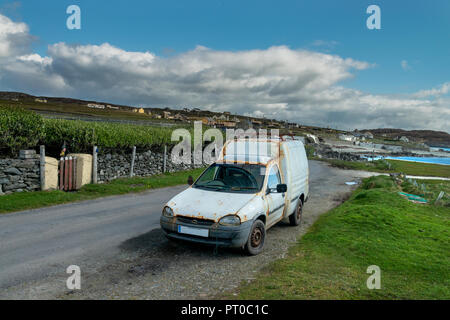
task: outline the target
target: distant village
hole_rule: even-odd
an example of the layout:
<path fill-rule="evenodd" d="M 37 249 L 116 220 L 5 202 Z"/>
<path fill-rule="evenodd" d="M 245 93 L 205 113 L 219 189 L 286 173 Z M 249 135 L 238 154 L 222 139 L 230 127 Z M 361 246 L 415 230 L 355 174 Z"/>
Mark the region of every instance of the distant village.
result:
<path fill-rule="evenodd" d="M 191 123 L 195 121 L 200 121 L 205 125 L 218 128 L 225 128 L 246 129 L 251 128 L 258 129 L 262 128 L 269 129 L 300 129 L 303 127 L 299 123 L 262 118 L 254 118 L 250 117 L 233 115 L 229 112 L 215 113 L 202 110 L 198 108 L 183 108 L 180 110 L 161 109 L 137 108 L 132 107 L 131 111 L 135 113 L 144 114 L 152 118 L 170 120 L 183 123 Z M 352 142 L 356 144 L 374 139 L 374 135 L 368 131 L 361 132 L 357 130 L 351 132 L 342 133 L 338 135 L 339 140 Z M 100 104 L 93 104 L 91 103 L 86 106 L 96 109 L 111 109 L 118 110 L 120 107 Z M 397 136 L 394 140 L 408 143 L 409 139 L 405 136 Z"/>
<path fill-rule="evenodd" d="M 183 123 L 191 123 L 195 121 L 200 121 L 205 125 L 220 128 L 240 128 L 244 129 L 253 128 L 258 129 L 263 127 L 268 129 L 283 128 L 291 129 L 296 128 L 300 128 L 300 125 L 296 123 L 284 121 L 279 121 L 271 119 L 259 118 L 254 118 L 250 117 L 233 115 L 229 112 L 223 112 L 219 113 L 202 110 L 198 108 L 183 108 L 179 110 L 147 108 L 137 107 L 139 108 L 128 107 L 129 111 L 140 114 L 146 115 L 155 119 L 163 119 Z M 86 107 L 94 109 L 111 109 L 118 110 L 120 107 L 101 104 L 88 103 Z"/>
<path fill-rule="evenodd" d="M 109 104 L 87 103 L 86 106 L 91 109 L 112 110 L 117 110 L 124 109 L 136 113 L 146 115 L 155 119 L 163 119 L 183 123 L 191 123 L 195 121 L 200 121 L 205 125 L 218 128 L 223 128 L 246 129 L 251 128 L 258 129 L 262 128 L 269 129 L 297 129 L 306 128 L 294 122 L 262 118 L 254 118 L 250 117 L 233 115 L 229 112 L 224 112 L 220 113 L 207 111 L 196 108 L 189 108 L 185 107 L 179 110 L 174 110 L 167 108 L 163 109 L 136 107 L 113 106 Z M 368 131 L 361 131 L 355 130 L 352 132 L 347 132 L 338 134 L 338 140 L 351 142 L 356 145 L 374 139 L 374 135 Z M 393 140 L 407 143 L 411 141 L 407 136 L 395 136 Z M 34 102 L 47 103 L 47 99 L 43 98 L 36 98 Z M 314 135 L 308 135 L 307 138 L 317 143 Z M 387 137 L 386 133 L 381 136 Z"/>

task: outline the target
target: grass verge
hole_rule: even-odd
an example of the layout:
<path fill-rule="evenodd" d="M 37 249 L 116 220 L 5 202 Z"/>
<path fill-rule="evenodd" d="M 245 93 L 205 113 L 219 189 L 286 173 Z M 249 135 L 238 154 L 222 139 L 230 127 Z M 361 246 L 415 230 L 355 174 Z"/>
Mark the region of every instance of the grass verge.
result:
<path fill-rule="evenodd" d="M 291 247 L 286 258 L 276 261 L 264 269 L 253 282 L 241 286 L 238 298 L 243 299 L 450 299 L 450 244 L 448 240 L 450 236 L 449 207 L 441 205 L 427 205 L 411 203 L 397 194 L 402 188 L 389 177 L 379 176 L 366 179 L 362 185 L 347 202 L 323 215 L 297 244 Z M 381 289 L 369 290 L 365 284 L 368 278 L 367 267 L 375 264 L 381 268 Z"/>
<path fill-rule="evenodd" d="M 390 173 L 397 172 L 401 172 L 408 175 L 442 177 L 450 178 L 450 166 L 446 165 L 413 162 L 397 160 L 381 160 L 370 162 L 357 162 L 332 159 L 321 159 L 327 162 L 333 166 L 345 169 L 362 170 L 368 171 Z"/>
<path fill-rule="evenodd" d="M 83 186 L 80 190 L 72 192 L 54 191 L 27 192 L 21 193 L 15 193 L 0 197 L 0 213 L 6 213 L 66 203 L 92 199 L 109 196 L 130 193 L 136 193 L 151 189 L 166 187 L 183 184 L 186 184 L 188 176 L 191 175 L 195 178 L 199 176 L 204 168 L 190 170 L 172 173 L 168 173 L 147 177 L 120 178 L 104 184 L 91 184 Z"/>

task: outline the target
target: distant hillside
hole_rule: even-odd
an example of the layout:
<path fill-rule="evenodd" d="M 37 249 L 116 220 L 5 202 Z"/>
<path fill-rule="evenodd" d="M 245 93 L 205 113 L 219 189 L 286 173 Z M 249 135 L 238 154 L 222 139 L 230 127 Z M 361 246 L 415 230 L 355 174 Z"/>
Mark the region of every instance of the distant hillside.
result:
<path fill-rule="evenodd" d="M 88 103 L 109 105 L 114 106 L 120 107 L 122 109 L 133 109 L 129 106 L 118 105 L 110 103 L 101 102 L 95 101 L 90 101 L 70 98 L 56 97 L 35 96 L 23 93 L 17 92 L 12 92 L 0 91 L 0 100 L 12 100 L 16 99 L 22 101 L 33 101 L 37 98 L 46 99 L 49 103 L 62 104 L 66 104 L 81 105 L 86 106 Z"/>
<path fill-rule="evenodd" d="M 154 119 L 147 115 L 131 112 L 136 111 L 135 107 L 95 101 L 89 101 L 70 98 L 56 97 L 35 96 L 18 92 L 8 92 L 0 91 L 0 101 L 7 102 L 8 104 L 20 106 L 30 109 L 42 114 L 48 113 L 62 115 L 73 115 L 77 117 L 101 117 L 109 119 L 159 121 L 167 121 L 164 119 Z M 378 136 L 394 140 L 399 137 L 404 136 L 415 142 L 423 142 L 430 146 L 450 147 L 450 135 L 446 132 L 427 130 L 415 130 L 409 131 L 400 129 L 388 128 L 382 129 L 361 130 L 363 133 L 369 131 Z M 154 114 L 162 115 L 167 111 L 188 117 L 209 117 L 227 115 L 245 122 L 255 120 L 267 126 L 274 124 L 276 128 L 287 128 L 291 129 L 290 123 L 273 119 L 248 117 L 240 115 L 233 115 L 228 112 L 215 112 L 192 107 L 188 108 L 179 107 L 174 109 L 168 108 L 146 108 L 145 113 L 149 111 Z M 304 130 L 311 132 L 325 134 L 336 134 L 334 130 L 302 125 L 300 130 Z M 93 109 L 88 107 L 87 104 L 98 104 L 116 107 L 115 110 L 107 109 Z M 42 100 L 46 100 L 46 104 L 35 100 L 38 98 Z"/>
<path fill-rule="evenodd" d="M 376 136 L 383 136 L 394 139 L 397 137 L 405 136 L 409 139 L 413 141 L 419 142 L 423 142 L 430 146 L 441 147 L 450 147 L 450 135 L 446 132 L 441 131 L 425 130 L 406 130 L 390 128 L 382 128 L 378 129 L 362 130 L 363 133 L 369 131 Z"/>
<path fill-rule="evenodd" d="M 94 117 L 113 118 L 127 120 L 135 120 L 158 121 L 168 122 L 164 118 L 164 113 L 169 112 L 173 115 L 178 114 L 187 117 L 209 117 L 226 115 L 230 117 L 248 121 L 252 119 L 259 120 L 253 117 L 248 117 L 240 115 L 233 115 L 228 112 L 215 112 L 201 109 L 194 107 L 182 107 L 166 108 L 146 107 L 144 113 L 137 113 L 138 106 L 128 106 L 105 102 L 59 97 L 36 96 L 19 92 L 12 92 L 0 91 L 0 102 L 6 103 L 12 106 L 20 106 L 42 114 L 63 115 L 67 115 L 79 117 L 83 119 L 86 117 Z M 89 108 L 88 104 L 100 105 L 114 107 L 112 108 Z M 158 119 L 148 116 L 150 113 L 154 115 L 161 115 Z M 268 122 L 271 119 L 263 119 Z M 274 122 L 281 123 L 273 119 Z"/>

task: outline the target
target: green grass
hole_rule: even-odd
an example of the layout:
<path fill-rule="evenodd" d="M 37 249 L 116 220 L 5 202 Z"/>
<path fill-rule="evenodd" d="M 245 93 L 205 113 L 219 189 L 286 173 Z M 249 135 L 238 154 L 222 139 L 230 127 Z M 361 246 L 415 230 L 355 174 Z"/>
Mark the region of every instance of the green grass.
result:
<path fill-rule="evenodd" d="M 192 175 L 194 179 L 202 173 L 204 169 L 200 168 L 187 171 L 157 175 L 149 177 L 138 177 L 117 179 L 105 184 L 91 184 L 83 186 L 80 190 L 74 192 L 50 191 L 15 193 L 0 197 L 0 213 L 6 213 L 66 203 L 92 199 L 109 196 L 130 193 L 136 193 L 151 189 L 173 186 L 187 183 L 188 176 Z"/>
<path fill-rule="evenodd" d="M 308 159 L 315 159 L 314 156 L 315 148 L 311 145 L 306 144 L 305 147 L 306 154 Z"/>
<path fill-rule="evenodd" d="M 407 201 L 396 193 L 401 189 L 390 177 L 379 176 L 366 179 L 364 183 L 351 197 L 347 202 L 323 215 L 297 244 L 291 247 L 286 258 L 276 261 L 264 269 L 253 282 L 241 286 L 238 298 L 243 299 L 450 299 L 450 293 L 450 211 L 448 206 L 415 204 Z M 369 276 L 366 272 L 369 265 L 378 265 L 381 270 L 381 290 L 369 290 L 365 284 Z"/>
<path fill-rule="evenodd" d="M 345 169 L 362 170 L 376 172 L 390 173 L 399 172 L 409 175 L 424 176 L 445 177 L 450 178 L 450 166 L 446 165 L 433 164 L 396 160 L 381 160 L 370 162 L 357 162 L 332 159 L 321 159 L 327 162 L 333 166 Z"/>
<path fill-rule="evenodd" d="M 401 185 L 403 191 L 407 193 L 418 195 L 423 197 L 432 203 L 435 202 L 440 192 L 444 192 L 444 195 L 441 200 L 437 204 L 444 206 L 450 207 L 450 184 L 448 181 L 430 180 L 416 180 L 416 184 L 413 183 L 414 180 L 405 179 Z"/>
<path fill-rule="evenodd" d="M 450 165 L 444 165 L 424 163 L 396 160 L 386 160 L 394 165 L 396 171 L 402 172 L 409 175 L 426 176 L 450 177 Z"/>

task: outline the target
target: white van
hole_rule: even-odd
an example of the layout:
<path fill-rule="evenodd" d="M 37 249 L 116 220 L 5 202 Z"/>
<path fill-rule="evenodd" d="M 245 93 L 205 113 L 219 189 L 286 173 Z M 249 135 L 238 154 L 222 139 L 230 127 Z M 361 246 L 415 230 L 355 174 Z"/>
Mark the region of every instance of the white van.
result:
<path fill-rule="evenodd" d="M 266 139 L 255 138 L 230 140 L 226 142 L 217 161 L 208 167 L 194 183 L 188 188 L 174 197 L 164 206 L 160 222 L 162 228 L 169 239 L 178 239 L 220 246 L 241 247 L 253 256 L 260 253 L 264 246 L 266 230 L 283 220 L 297 226 L 301 223 L 303 205 L 308 200 L 309 182 L 309 167 L 303 142 L 296 140 L 285 140 L 284 138 Z"/>

